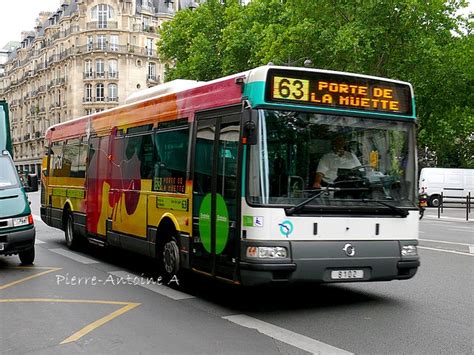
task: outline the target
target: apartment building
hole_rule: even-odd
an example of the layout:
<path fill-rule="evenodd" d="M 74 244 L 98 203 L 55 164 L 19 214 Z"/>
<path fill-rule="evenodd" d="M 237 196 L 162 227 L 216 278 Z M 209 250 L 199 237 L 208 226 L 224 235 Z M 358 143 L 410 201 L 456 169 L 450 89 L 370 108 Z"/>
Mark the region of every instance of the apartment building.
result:
<path fill-rule="evenodd" d="M 156 51 L 157 30 L 163 21 L 169 20 L 182 5 L 179 1 L 167 0 L 62 0 L 58 11 L 40 13 L 34 31 L 24 32 L 20 47 L 10 52 L 7 60 L 3 65 L 4 71 L 0 78 L 0 98 L 9 101 L 15 163 L 19 170 L 39 173 L 41 161 L 44 151 L 43 133 L 49 126 L 88 114 L 112 108 L 124 102 L 126 97 L 134 91 L 156 85 L 163 81 L 164 65 L 160 61 Z"/>

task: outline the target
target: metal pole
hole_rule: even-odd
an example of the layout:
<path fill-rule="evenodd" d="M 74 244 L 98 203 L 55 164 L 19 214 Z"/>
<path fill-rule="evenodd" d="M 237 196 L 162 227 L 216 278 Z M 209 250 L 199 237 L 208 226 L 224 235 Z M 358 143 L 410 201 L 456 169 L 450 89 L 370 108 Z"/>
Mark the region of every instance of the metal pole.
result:
<path fill-rule="evenodd" d="M 440 200 L 437 207 L 438 211 L 438 220 L 440 217 L 440 212 L 441 204 L 441 200 Z"/>
<path fill-rule="evenodd" d="M 469 213 L 471 213 L 471 202 L 472 204 L 471 196 L 471 192 L 468 193 L 469 201 Z"/>
<path fill-rule="evenodd" d="M 469 195 L 466 195 L 466 221 L 468 221 L 469 207 Z"/>
<path fill-rule="evenodd" d="M 443 192 L 441 192 L 441 198 L 440 202 L 441 206 L 441 213 L 444 213 L 444 208 L 443 210 L 444 199 Z"/>

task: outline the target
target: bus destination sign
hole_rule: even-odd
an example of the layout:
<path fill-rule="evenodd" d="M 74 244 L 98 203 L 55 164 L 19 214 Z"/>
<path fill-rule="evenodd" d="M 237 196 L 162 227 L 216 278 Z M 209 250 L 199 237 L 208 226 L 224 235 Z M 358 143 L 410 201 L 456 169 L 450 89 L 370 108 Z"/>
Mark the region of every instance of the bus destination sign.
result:
<path fill-rule="evenodd" d="M 411 116 L 413 114 L 410 87 L 405 84 L 369 78 L 350 76 L 345 74 L 281 70 L 270 70 L 268 76 L 267 83 L 266 100 L 270 102 L 282 102 L 343 109 L 360 110 Z"/>

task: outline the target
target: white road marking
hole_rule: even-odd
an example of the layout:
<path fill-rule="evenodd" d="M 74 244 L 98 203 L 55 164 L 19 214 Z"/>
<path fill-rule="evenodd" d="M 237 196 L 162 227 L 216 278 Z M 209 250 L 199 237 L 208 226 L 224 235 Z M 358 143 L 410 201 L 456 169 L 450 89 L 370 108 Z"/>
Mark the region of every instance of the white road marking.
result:
<path fill-rule="evenodd" d="M 129 282 L 126 280 L 130 280 L 130 284 L 140 286 L 154 292 L 175 300 L 181 300 L 185 299 L 196 298 L 195 297 L 186 293 L 175 290 L 163 284 L 160 285 L 160 282 L 154 282 L 150 279 L 130 273 L 123 271 L 114 271 L 108 273 L 124 280 L 124 284 Z"/>
<path fill-rule="evenodd" d="M 55 249 L 47 249 L 50 251 L 55 253 L 66 257 L 73 260 L 84 264 L 88 264 L 99 263 L 99 261 L 92 259 L 84 257 L 73 252 L 71 252 L 67 250 L 59 248 Z"/>
<path fill-rule="evenodd" d="M 469 246 L 469 252 L 472 254 L 474 254 L 474 246 L 470 245 L 472 246 Z"/>
<path fill-rule="evenodd" d="M 308 337 L 274 325 L 257 319 L 243 314 L 239 315 L 224 316 L 222 318 L 239 325 L 245 327 L 252 329 L 255 329 L 261 333 L 271 337 L 277 340 L 296 347 L 314 354 L 352 354 L 352 353 L 316 340 Z"/>
<path fill-rule="evenodd" d="M 466 226 L 461 225 L 458 223 L 456 223 L 456 225 L 452 227 L 450 227 L 451 229 L 468 230 L 473 230 L 474 232 L 474 224 L 469 224 Z"/>
<path fill-rule="evenodd" d="M 442 216 L 439 218 L 436 216 L 429 215 L 425 215 L 424 218 L 434 219 L 441 220 L 446 220 L 459 221 L 463 221 L 467 222 L 465 218 L 461 218 L 453 217 Z M 472 217 L 470 216 L 469 215 L 469 220 L 472 221 Z M 448 223 L 450 222 L 445 222 Z"/>
<path fill-rule="evenodd" d="M 434 248 L 418 246 L 419 249 L 423 249 L 435 251 L 450 253 L 462 255 L 469 256 L 474 256 L 474 254 L 470 253 L 456 251 L 443 249 Z"/>
<path fill-rule="evenodd" d="M 36 238 L 35 239 L 35 244 L 44 244 L 47 243 L 43 241 Z"/>
<path fill-rule="evenodd" d="M 458 245 L 466 246 L 471 247 L 472 245 L 473 244 L 464 243 L 452 242 L 439 240 L 423 239 L 419 239 L 419 241 L 423 241 L 439 243 L 449 244 Z"/>

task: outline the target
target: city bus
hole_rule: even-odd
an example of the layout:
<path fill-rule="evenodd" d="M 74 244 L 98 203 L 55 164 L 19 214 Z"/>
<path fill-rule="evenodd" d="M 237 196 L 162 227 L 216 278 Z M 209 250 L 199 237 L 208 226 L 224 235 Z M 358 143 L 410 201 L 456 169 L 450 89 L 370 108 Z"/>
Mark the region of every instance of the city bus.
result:
<path fill-rule="evenodd" d="M 122 106 L 52 126 L 46 132 L 47 153 L 43 165 L 41 218 L 49 225 L 64 230 L 66 243 L 72 249 L 84 242 L 121 248 L 155 258 L 157 267 L 165 279 L 186 271 L 241 285 L 302 282 L 359 282 L 409 279 L 414 276 L 420 264 L 417 251 L 418 229 L 415 124 L 416 120 L 413 90 L 409 83 L 365 75 L 297 67 L 264 66 L 207 82 L 176 80 L 132 94 Z M 333 180 L 316 187 L 314 181 L 320 164 L 336 137 L 344 137 L 344 148 L 358 166 L 344 165 L 338 167 Z"/>

